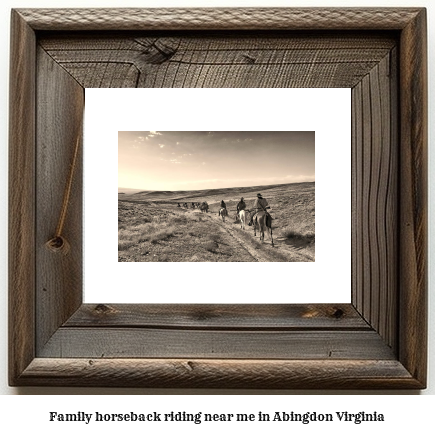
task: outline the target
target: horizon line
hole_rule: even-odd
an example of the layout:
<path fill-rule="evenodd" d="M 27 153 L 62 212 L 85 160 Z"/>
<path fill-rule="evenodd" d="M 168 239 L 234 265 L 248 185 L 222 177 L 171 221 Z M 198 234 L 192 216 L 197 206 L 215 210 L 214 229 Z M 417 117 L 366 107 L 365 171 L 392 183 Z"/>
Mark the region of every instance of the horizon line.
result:
<path fill-rule="evenodd" d="M 273 184 L 265 184 L 249 186 L 239 186 L 229 187 L 207 188 L 196 189 L 174 190 L 158 190 L 154 189 L 152 190 L 148 190 L 140 188 L 122 187 L 118 187 L 118 189 L 140 190 L 143 191 L 169 191 L 173 192 L 192 191 L 217 190 L 225 189 L 244 188 L 248 188 L 267 187 L 285 185 L 294 184 L 311 183 L 315 183 L 315 181 L 300 181 L 298 182 L 283 183 Z"/>

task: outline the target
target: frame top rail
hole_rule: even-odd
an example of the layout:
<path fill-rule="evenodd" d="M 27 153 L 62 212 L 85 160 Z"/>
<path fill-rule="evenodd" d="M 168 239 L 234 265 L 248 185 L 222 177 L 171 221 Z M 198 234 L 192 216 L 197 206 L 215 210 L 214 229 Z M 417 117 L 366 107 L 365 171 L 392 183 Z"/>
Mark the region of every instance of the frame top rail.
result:
<path fill-rule="evenodd" d="M 106 31 L 127 30 L 131 31 L 148 30 L 254 30 L 354 30 L 362 29 L 401 30 L 420 14 L 427 12 L 424 8 L 340 8 L 196 8 L 191 9 L 181 8 L 158 8 L 144 9 L 130 8 L 108 9 L 103 8 L 89 9 L 16 9 L 12 11 L 17 13 L 35 30 L 75 31 L 79 30 L 96 31 Z"/>

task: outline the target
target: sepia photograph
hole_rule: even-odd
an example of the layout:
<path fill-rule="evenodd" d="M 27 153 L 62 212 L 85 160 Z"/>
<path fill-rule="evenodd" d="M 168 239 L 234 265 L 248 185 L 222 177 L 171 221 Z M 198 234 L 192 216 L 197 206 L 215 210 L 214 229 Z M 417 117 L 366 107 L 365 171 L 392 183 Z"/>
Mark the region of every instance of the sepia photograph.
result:
<path fill-rule="evenodd" d="M 315 131 L 118 131 L 118 262 L 315 262 Z"/>

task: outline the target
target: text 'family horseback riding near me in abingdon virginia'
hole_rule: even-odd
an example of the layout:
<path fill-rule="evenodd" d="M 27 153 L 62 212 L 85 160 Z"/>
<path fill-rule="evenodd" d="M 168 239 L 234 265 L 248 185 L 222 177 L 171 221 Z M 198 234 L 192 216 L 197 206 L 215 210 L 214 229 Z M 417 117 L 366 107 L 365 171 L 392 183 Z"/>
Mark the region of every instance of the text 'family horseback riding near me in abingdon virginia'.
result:
<path fill-rule="evenodd" d="M 260 411 L 257 413 L 211 413 L 203 412 L 191 413 L 183 411 L 163 413 L 153 411 L 146 413 L 126 412 L 128 413 L 99 413 L 101 412 L 90 413 L 79 411 L 75 413 L 59 413 L 51 410 L 49 417 L 49 422 L 82 422 L 86 424 L 92 423 L 111 422 L 137 422 L 160 423 L 181 423 L 190 422 L 195 424 L 208 423 L 232 423 L 267 422 L 271 423 L 284 422 L 293 422 L 305 424 L 313 423 L 346 422 L 356 424 L 360 424 L 364 422 L 385 422 L 384 414 L 375 411 L 371 412 L 361 411 L 353 413 L 346 411 L 339 411 L 332 413 L 311 412 L 309 411 L 304 413 L 279 411 L 273 413 L 269 413 Z"/>

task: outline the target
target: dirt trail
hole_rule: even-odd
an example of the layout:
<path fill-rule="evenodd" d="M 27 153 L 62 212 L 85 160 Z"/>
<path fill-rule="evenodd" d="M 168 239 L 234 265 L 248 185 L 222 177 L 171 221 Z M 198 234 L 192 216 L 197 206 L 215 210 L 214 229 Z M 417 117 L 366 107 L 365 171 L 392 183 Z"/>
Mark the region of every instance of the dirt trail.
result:
<path fill-rule="evenodd" d="M 274 246 L 271 245 L 271 241 L 269 235 L 265 233 L 265 240 L 262 244 L 259 239 L 259 232 L 255 238 L 253 228 L 246 224 L 245 230 L 241 229 L 239 224 L 234 224 L 234 220 L 231 216 L 227 217 L 225 222 L 218 216 L 211 213 L 207 214 L 210 220 L 211 227 L 218 227 L 229 235 L 229 243 L 237 243 L 239 247 L 250 254 L 253 262 L 280 262 L 282 261 L 303 262 L 307 260 L 306 256 L 298 252 L 297 249 L 290 245 L 287 245 L 282 239 L 274 238 Z"/>
<path fill-rule="evenodd" d="M 265 251 L 260 251 L 259 246 L 252 246 L 247 243 L 243 240 L 241 236 L 237 234 L 237 230 L 231 219 L 227 218 L 225 224 L 220 217 L 207 214 L 209 216 L 211 228 L 214 227 L 227 235 L 226 239 L 238 249 L 242 249 L 248 253 L 252 258 L 252 262 L 266 262 L 271 259 L 268 259 Z"/>
<path fill-rule="evenodd" d="M 209 220 L 209 233 L 219 233 L 222 235 L 221 240 L 221 244 L 224 243 L 233 248 L 236 252 L 240 252 L 240 256 L 245 256 L 247 253 L 251 258 L 251 262 L 266 262 L 267 260 L 263 252 L 260 252 L 257 248 L 250 246 L 239 236 L 237 234 L 232 221 L 227 218 L 225 223 L 222 222 L 221 218 L 211 213 L 203 213 L 202 215 Z M 197 211 L 189 211 L 193 213 Z"/>

